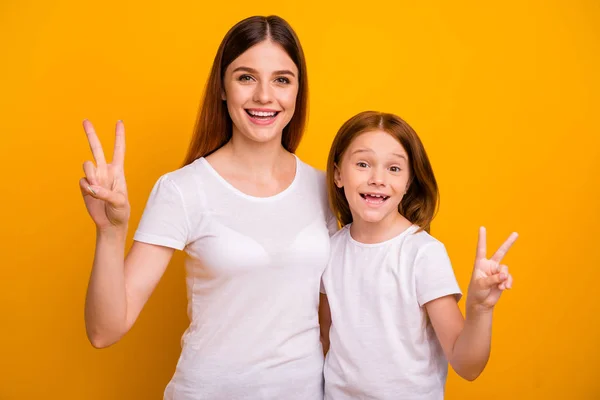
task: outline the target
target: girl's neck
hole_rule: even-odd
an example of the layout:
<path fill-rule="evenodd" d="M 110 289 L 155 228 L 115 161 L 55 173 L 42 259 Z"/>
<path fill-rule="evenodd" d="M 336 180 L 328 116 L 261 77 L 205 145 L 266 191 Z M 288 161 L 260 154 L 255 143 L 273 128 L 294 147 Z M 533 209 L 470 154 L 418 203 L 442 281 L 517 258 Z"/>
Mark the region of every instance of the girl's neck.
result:
<path fill-rule="evenodd" d="M 359 242 L 367 244 L 374 244 L 384 242 L 397 236 L 410 227 L 412 223 L 399 213 L 394 213 L 381 220 L 376 222 L 371 222 L 365 221 L 359 218 L 354 218 L 351 226 L 350 227 L 350 233 L 353 239 Z"/>

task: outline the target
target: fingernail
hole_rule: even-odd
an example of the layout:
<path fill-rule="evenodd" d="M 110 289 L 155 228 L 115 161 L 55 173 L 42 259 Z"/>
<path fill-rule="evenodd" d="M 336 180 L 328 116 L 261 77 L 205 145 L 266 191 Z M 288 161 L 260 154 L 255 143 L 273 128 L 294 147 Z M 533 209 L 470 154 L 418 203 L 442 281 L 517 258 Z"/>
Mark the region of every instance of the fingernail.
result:
<path fill-rule="evenodd" d="M 88 185 L 88 190 L 94 195 L 98 194 L 89 186 Z"/>

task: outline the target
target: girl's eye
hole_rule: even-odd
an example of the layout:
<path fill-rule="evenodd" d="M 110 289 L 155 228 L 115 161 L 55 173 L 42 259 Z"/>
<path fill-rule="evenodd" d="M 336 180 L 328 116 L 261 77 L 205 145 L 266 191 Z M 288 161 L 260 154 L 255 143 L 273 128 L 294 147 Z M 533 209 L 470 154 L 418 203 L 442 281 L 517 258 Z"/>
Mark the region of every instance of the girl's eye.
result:
<path fill-rule="evenodd" d="M 395 166 L 391 166 L 393 167 L 390 167 L 390 171 L 395 172 L 399 172 L 401 171 L 400 167 Z"/>
<path fill-rule="evenodd" d="M 368 164 L 364 162 L 358 162 L 356 165 L 361 168 L 367 168 L 368 166 Z"/>
<path fill-rule="evenodd" d="M 249 75 L 241 75 L 238 79 L 239 81 L 246 82 L 251 81 L 253 78 Z"/>
<path fill-rule="evenodd" d="M 278 77 L 280 78 L 276 78 L 276 82 L 282 84 L 289 84 L 290 82 L 290 80 L 288 78 L 284 77 Z"/>

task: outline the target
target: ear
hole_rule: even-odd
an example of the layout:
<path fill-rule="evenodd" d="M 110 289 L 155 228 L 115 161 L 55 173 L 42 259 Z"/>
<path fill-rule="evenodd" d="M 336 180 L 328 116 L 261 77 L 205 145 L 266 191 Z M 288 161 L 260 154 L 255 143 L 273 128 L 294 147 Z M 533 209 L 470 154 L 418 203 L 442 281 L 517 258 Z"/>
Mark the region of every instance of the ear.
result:
<path fill-rule="evenodd" d="M 336 185 L 338 188 L 342 188 L 343 186 L 341 179 L 341 173 L 339 168 L 337 164 L 334 164 L 334 181 Z"/>
<path fill-rule="evenodd" d="M 221 90 L 221 99 L 224 101 L 226 101 L 226 95 L 224 90 Z"/>

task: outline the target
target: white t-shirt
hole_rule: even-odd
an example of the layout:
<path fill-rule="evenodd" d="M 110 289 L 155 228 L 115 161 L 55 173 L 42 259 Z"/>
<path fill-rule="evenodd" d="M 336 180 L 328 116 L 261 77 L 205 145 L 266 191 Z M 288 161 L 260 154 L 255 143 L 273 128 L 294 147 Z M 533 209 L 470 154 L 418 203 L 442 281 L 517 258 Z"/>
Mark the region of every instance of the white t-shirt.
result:
<path fill-rule="evenodd" d="M 425 310 L 424 304 L 434 299 L 453 294 L 460 299 L 461 293 L 443 244 L 424 231 L 415 233 L 419 228 L 414 225 L 392 239 L 376 244 L 359 243 L 351 237 L 349 224 L 332 237 L 330 261 L 322 277 L 322 291 L 326 292 L 331 310 L 330 349 L 326 357 L 324 370 L 325 382 L 325 399 L 334 400 L 364 399 L 375 400 L 443 400 L 448 364 Z"/>
<path fill-rule="evenodd" d="M 166 388 L 164 398 L 171 400 L 227 400 L 258 399 L 321 400 L 323 396 L 323 357 L 319 334 L 318 311 L 320 278 L 329 258 L 329 234 L 335 232 L 336 224 L 328 206 L 324 174 L 296 159 L 296 175 L 291 185 L 279 194 L 265 198 L 249 196 L 236 189 L 217 173 L 203 157 L 191 164 L 161 177 L 152 190 L 134 240 L 179 249 L 186 251 L 186 277 L 190 325 L 182 337 L 182 352 L 172 379 Z"/>

